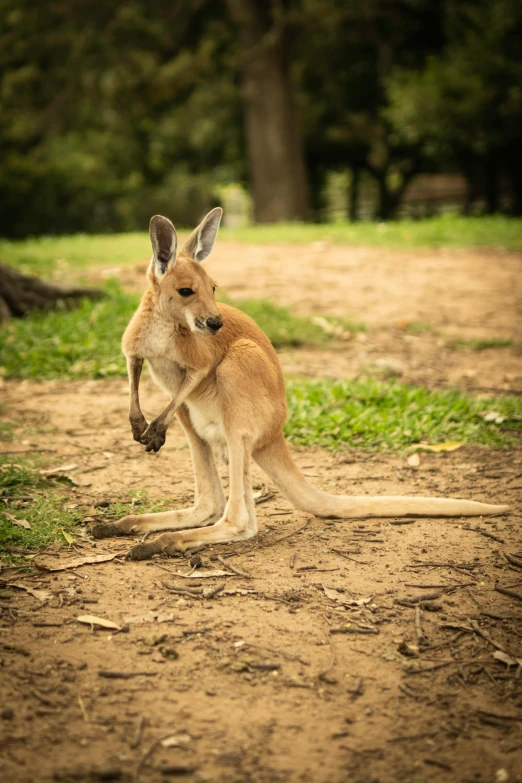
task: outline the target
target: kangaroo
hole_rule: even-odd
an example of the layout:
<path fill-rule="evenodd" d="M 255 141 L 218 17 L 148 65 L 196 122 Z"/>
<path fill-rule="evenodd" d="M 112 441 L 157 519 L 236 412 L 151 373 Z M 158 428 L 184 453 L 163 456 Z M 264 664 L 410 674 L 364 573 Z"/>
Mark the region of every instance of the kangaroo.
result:
<path fill-rule="evenodd" d="M 130 421 L 133 437 L 149 452 L 158 452 L 175 417 L 184 429 L 190 448 L 195 477 L 195 502 L 190 509 L 126 516 L 117 522 L 96 524 L 91 531 L 96 538 L 168 530 L 173 531 L 132 547 L 128 559 L 143 560 L 157 553 L 174 554 L 210 544 L 249 539 L 258 533 L 250 473 L 251 456 L 295 507 L 319 517 L 354 518 L 409 516 L 468 516 L 501 514 L 510 507 L 466 500 L 403 496 L 335 496 L 319 490 L 308 483 L 294 462 L 282 434 L 287 412 L 284 379 L 277 355 L 269 339 L 249 316 L 231 306 L 214 302 L 215 284 L 201 265 L 213 248 L 223 211 L 217 207 L 208 213 L 177 254 L 177 236 L 174 226 L 166 217 L 154 216 L 149 224 L 153 255 L 147 272 L 149 285 L 124 334 L 122 344 L 127 361 L 130 384 Z M 144 360 L 148 363 L 153 378 L 171 399 L 169 405 L 149 425 L 140 410 L 139 383 Z M 226 502 L 214 459 L 215 450 L 229 456 L 230 489 Z"/>

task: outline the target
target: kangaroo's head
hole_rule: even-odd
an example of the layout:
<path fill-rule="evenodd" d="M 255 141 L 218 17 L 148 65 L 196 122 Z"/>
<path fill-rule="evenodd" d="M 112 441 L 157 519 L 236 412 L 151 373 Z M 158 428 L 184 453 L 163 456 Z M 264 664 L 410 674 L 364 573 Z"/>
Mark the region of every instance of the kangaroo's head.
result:
<path fill-rule="evenodd" d="M 157 306 L 162 315 L 192 332 L 209 335 L 216 334 L 223 325 L 223 321 L 214 300 L 215 283 L 205 271 L 201 264 L 209 255 L 213 247 L 222 215 L 222 209 L 218 207 L 209 212 L 189 237 L 177 254 L 177 233 L 171 221 L 164 217 L 157 215 L 150 220 L 150 234 L 153 251 L 153 255 L 148 272 L 149 280 L 154 288 L 157 299 Z"/>

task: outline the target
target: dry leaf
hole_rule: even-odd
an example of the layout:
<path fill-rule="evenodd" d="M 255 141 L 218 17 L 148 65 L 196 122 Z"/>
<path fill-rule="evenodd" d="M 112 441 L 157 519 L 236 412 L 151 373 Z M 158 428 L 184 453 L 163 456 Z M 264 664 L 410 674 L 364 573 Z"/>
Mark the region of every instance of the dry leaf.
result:
<path fill-rule="evenodd" d="M 420 443 L 416 444 L 415 448 L 420 450 L 434 452 L 436 453 L 441 452 L 450 452 L 456 450 L 461 447 L 465 445 L 465 442 L 448 441 L 443 443 L 434 445 L 429 444 L 425 443 Z"/>
<path fill-rule="evenodd" d="M 346 606 L 358 607 L 363 606 L 369 604 L 373 600 L 373 596 L 358 598 L 360 599 L 353 599 L 345 597 L 337 591 L 323 586 L 323 590 L 325 594 L 328 598 Z"/>
<path fill-rule="evenodd" d="M 420 466 L 420 457 L 418 453 L 413 453 L 415 454 L 410 455 L 407 460 L 407 464 L 411 467 L 415 467 L 416 468 Z"/>
<path fill-rule="evenodd" d="M 95 616 L 91 615 L 83 615 L 76 618 L 78 622 L 86 624 L 99 626 L 106 629 L 115 630 L 121 630 L 121 626 L 109 620 Z"/>
<path fill-rule="evenodd" d="M 192 739 L 191 735 L 185 734 L 179 734 L 177 735 L 173 735 L 160 741 L 163 748 L 176 747 L 188 744 Z"/>
<path fill-rule="evenodd" d="M 500 424 L 509 419 L 509 417 L 501 414 L 496 411 L 489 411 L 477 414 L 482 417 L 485 422 L 492 422 L 498 424 Z"/>
<path fill-rule="evenodd" d="M 19 519 L 7 512 L 4 512 L 4 516 L 10 520 L 14 525 L 21 527 L 25 529 L 31 529 L 30 523 L 25 519 Z"/>
<path fill-rule="evenodd" d="M 117 552 L 119 553 L 107 554 L 102 554 L 93 556 L 89 556 L 67 561 L 58 565 L 48 565 L 39 563 L 38 567 L 51 572 L 65 570 L 78 567 L 89 564 L 95 564 L 110 561 L 117 557 L 120 557 L 126 554 L 125 552 Z"/>
<path fill-rule="evenodd" d="M 207 571 L 197 570 L 197 571 L 185 573 L 177 572 L 177 575 L 186 578 L 192 578 L 197 579 L 201 578 L 224 577 L 231 577 L 235 575 L 228 571 L 221 570 L 217 570 Z"/>
<path fill-rule="evenodd" d="M 17 588 L 23 590 L 27 592 L 40 601 L 45 602 L 53 597 L 53 593 L 45 589 L 35 589 L 29 586 L 22 583 L 9 583 L 8 586 Z"/>
<path fill-rule="evenodd" d="M 508 666 L 522 666 L 522 658 L 515 658 L 508 654 L 500 650 L 496 650 L 493 654 L 493 658 L 500 661 L 504 663 Z"/>
<path fill-rule="evenodd" d="M 74 542 L 74 538 L 68 533 L 62 529 L 61 530 L 61 531 L 65 539 L 69 545 L 73 544 Z"/>
<path fill-rule="evenodd" d="M 253 493 L 253 497 L 256 505 L 263 503 L 275 497 L 275 493 L 265 486 L 263 486 L 260 490 Z"/>

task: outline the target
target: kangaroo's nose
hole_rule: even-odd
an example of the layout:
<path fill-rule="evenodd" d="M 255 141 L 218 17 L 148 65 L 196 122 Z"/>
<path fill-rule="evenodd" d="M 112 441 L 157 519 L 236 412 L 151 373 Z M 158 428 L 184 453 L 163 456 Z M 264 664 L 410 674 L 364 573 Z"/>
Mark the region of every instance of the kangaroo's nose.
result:
<path fill-rule="evenodd" d="M 211 331 L 215 333 L 223 326 L 223 320 L 220 314 L 216 316 L 212 316 L 207 319 L 206 324 Z"/>

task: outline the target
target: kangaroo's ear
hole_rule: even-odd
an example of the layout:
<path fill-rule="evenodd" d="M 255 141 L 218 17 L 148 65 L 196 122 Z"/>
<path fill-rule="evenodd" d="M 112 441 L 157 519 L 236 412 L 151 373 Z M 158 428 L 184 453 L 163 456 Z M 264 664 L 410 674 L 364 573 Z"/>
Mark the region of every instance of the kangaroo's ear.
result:
<path fill-rule="evenodd" d="M 173 267 L 176 260 L 177 238 L 176 230 L 170 220 L 160 215 L 157 215 L 151 218 L 149 231 L 154 255 L 152 261 L 153 269 L 157 277 L 162 278 L 167 271 Z"/>
<path fill-rule="evenodd" d="M 219 227 L 223 211 L 220 207 L 216 207 L 208 213 L 198 226 L 189 237 L 183 246 L 182 251 L 186 253 L 196 261 L 201 262 L 206 259 L 212 250 Z"/>

